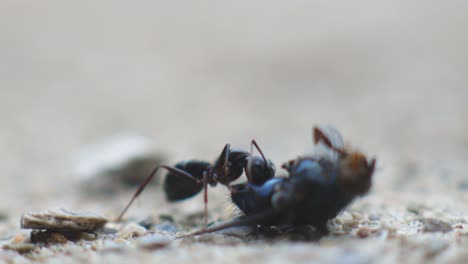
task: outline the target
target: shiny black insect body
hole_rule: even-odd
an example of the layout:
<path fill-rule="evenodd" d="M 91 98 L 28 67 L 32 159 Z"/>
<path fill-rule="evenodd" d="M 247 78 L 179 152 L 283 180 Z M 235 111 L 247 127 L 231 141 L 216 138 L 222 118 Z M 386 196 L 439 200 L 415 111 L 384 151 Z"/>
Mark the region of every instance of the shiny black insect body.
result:
<path fill-rule="evenodd" d="M 244 225 L 265 226 L 291 225 L 295 226 L 312 225 L 321 233 L 327 233 L 327 221 L 334 218 L 354 199 L 367 193 L 370 189 L 375 163 L 375 159 L 368 160 L 361 152 L 345 149 L 339 132 L 332 128 L 320 129 L 314 127 L 314 143 L 320 146 L 322 150 L 310 156 L 300 157 L 283 165 L 283 167 L 290 175 L 286 178 L 272 178 L 265 181 L 261 184 L 255 184 L 248 182 L 232 186 L 231 193 L 232 202 L 240 209 L 244 216 L 238 220 L 216 227 L 200 231 L 190 235 L 197 235 L 212 232 L 234 226 Z"/>
<path fill-rule="evenodd" d="M 179 162 L 173 167 L 164 165 L 156 167 L 139 187 L 128 204 L 117 219 L 120 220 L 136 198 L 140 195 L 148 183 L 160 168 L 168 170 L 163 186 L 168 201 L 172 202 L 184 200 L 193 196 L 204 190 L 205 212 L 205 223 L 207 220 L 207 185 L 215 186 L 219 183 L 226 186 L 231 189 L 231 182 L 236 180 L 245 172 L 248 182 L 256 183 L 265 181 L 274 177 L 275 172 L 275 168 L 272 162 L 266 159 L 256 142 L 252 140 L 250 153 L 243 150 L 231 149 L 230 145 L 226 144 L 219 156 L 213 164 L 203 161 L 192 160 Z M 251 154 L 254 145 L 260 153 L 262 157 L 256 156 Z"/>

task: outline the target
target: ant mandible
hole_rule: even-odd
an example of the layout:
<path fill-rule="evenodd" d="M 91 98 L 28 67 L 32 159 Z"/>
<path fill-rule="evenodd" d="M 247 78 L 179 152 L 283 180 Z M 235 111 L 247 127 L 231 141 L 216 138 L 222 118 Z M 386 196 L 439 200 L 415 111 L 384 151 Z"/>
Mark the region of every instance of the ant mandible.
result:
<path fill-rule="evenodd" d="M 141 183 L 129 202 L 117 219 L 119 222 L 137 197 L 138 197 L 160 168 L 164 168 L 168 171 L 163 186 L 168 201 L 173 202 L 184 200 L 193 196 L 204 190 L 204 214 L 205 226 L 207 223 L 208 210 L 207 205 L 208 201 L 207 190 L 207 185 L 215 186 L 219 183 L 231 190 L 231 182 L 236 180 L 245 172 L 248 182 L 255 184 L 261 184 L 267 180 L 273 178 L 275 174 L 275 168 L 272 162 L 265 157 L 255 140 L 251 140 L 251 152 L 235 149 L 231 149 L 230 144 L 226 144 L 221 153 L 213 164 L 204 161 L 192 160 L 184 161 L 177 163 L 174 167 L 163 165 L 155 167 L 146 179 Z M 261 157 L 252 155 L 253 147 L 257 149 Z"/>

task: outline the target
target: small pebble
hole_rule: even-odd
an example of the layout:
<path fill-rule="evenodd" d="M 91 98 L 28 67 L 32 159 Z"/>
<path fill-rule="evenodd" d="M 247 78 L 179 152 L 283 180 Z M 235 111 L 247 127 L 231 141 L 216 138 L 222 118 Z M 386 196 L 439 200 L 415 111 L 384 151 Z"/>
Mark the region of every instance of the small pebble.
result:
<path fill-rule="evenodd" d="M 119 223 L 109 222 L 105 224 L 102 230 L 103 233 L 106 234 L 114 234 L 118 233 L 118 231 L 121 227 L 122 225 Z"/>
<path fill-rule="evenodd" d="M 424 204 L 416 203 L 412 203 L 407 206 L 407 211 L 412 213 L 416 215 L 420 215 L 423 212 L 429 208 Z"/>
<path fill-rule="evenodd" d="M 79 238 L 87 241 L 93 241 L 97 239 L 99 237 L 95 234 L 86 232 L 81 232 Z"/>
<path fill-rule="evenodd" d="M 360 213 L 356 212 L 352 212 L 351 214 L 353 219 L 355 220 L 359 220 L 362 219 L 362 215 Z"/>
<path fill-rule="evenodd" d="M 367 227 L 360 227 L 357 232 L 357 235 L 361 238 L 367 238 L 371 232 L 371 229 Z"/>
<path fill-rule="evenodd" d="M 154 221 L 153 217 L 149 216 L 144 219 L 138 222 L 139 225 L 147 229 L 149 229 L 155 224 Z"/>
<path fill-rule="evenodd" d="M 55 210 L 49 210 L 41 212 L 32 212 L 23 214 L 21 218 L 21 228 L 28 229 L 41 229 L 58 231 L 62 232 L 81 231 L 86 231 L 91 232 L 103 226 L 108 220 L 104 217 L 93 213 L 83 212 L 74 212 L 63 209 L 57 209 Z"/>
<path fill-rule="evenodd" d="M 368 217 L 369 221 L 376 221 L 380 220 L 380 216 L 376 214 L 370 214 Z"/>
<path fill-rule="evenodd" d="M 452 225 L 449 223 L 439 219 L 431 218 L 425 218 L 427 219 L 423 219 L 423 232 L 440 232 L 445 233 L 453 230 Z"/>
<path fill-rule="evenodd" d="M 13 238 L 11 242 L 12 243 L 24 243 L 26 240 L 26 235 L 24 234 L 19 234 L 14 237 Z"/>
<path fill-rule="evenodd" d="M 348 221 L 343 223 L 342 227 L 343 231 L 348 232 L 349 232 L 354 229 L 358 227 L 359 226 L 359 222 L 354 220 L 350 221 Z"/>
<path fill-rule="evenodd" d="M 148 231 L 143 227 L 135 223 L 129 223 L 120 230 L 116 235 L 120 238 L 128 238 L 137 237 L 145 235 Z"/>
<path fill-rule="evenodd" d="M 154 229 L 166 232 L 173 234 L 179 232 L 179 229 L 174 223 L 170 222 L 165 222 L 158 224 L 154 225 Z"/>
<path fill-rule="evenodd" d="M 174 218 L 170 215 L 166 214 L 160 214 L 159 217 L 160 221 L 163 221 L 174 222 Z"/>
<path fill-rule="evenodd" d="M 111 240 L 106 240 L 104 243 L 102 250 L 102 252 L 109 253 L 118 253 L 123 252 L 127 249 L 126 248 L 125 244 L 121 243 L 118 243 Z"/>
<path fill-rule="evenodd" d="M 67 243 L 69 239 L 63 234 L 61 233 L 50 231 L 43 231 L 35 230 L 31 232 L 31 241 L 32 243 L 61 244 Z"/>
<path fill-rule="evenodd" d="M 15 243 L 11 244 L 7 244 L 2 247 L 3 249 L 8 250 L 12 250 L 17 252 L 21 254 L 24 254 L 30 252 L 36 248 L 36 245 L 35 245 L 31 243 Z"/>
<path fill-rule="evenodd" d="M 171 239 L 166 236 L 164 236 L 160 234 L 150 234 L 152 235 L 147 235 L 140 238 L 139 238 L 137 242 L 139 247 L 150 250 L 159 249 L 168 246 L 172 241 Z"/>

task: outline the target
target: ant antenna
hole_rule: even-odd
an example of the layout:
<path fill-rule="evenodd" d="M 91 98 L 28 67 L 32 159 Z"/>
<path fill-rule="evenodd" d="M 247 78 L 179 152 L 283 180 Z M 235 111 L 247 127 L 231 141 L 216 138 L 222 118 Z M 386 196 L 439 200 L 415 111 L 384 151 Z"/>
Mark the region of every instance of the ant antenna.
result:
<path fill-rule="evenodd" d="M 253 146 L 255 146 L 255 147 L 258 151 L 262 157 L 265 163 L 264 164 L 266 168 L 268 163 L 266 158 L 258 145 L 255 140 L 256 139 L 252 139 L 251 142 L 251 156 L 253 152 Z"/>
<path fill-rule="evenodd" d="M 145 181 L 141 183 L 129 202 L 122 212 L 120 214 L 116 221 L 119 223 L 126 212 L 130 207 L 136 198 L 142 193 L 144 189 L 156 173 L 160 168 L 163 168 L 173 173 L 178 176 L 182 176 L 186 178 L 194 181 L 198 183 L 198 180 L 197 180 L 191 175 L 186 172 L 176 168 L 168 166 L 162 165 L 153 169 L 153 170 L 145 180 Z"/>
<path fill-rule="evenodd" d="M 313 130 L 313 138 L 314 144 L 318 144 L 319 142 L 323 142 L 327 147 L 341 155 L 345 155 L 347 153 L 342 149 L 338 148 L 334 146 L 333 145 L 331 141 L 320 128 L 316 127 L 314 127 Z"/>

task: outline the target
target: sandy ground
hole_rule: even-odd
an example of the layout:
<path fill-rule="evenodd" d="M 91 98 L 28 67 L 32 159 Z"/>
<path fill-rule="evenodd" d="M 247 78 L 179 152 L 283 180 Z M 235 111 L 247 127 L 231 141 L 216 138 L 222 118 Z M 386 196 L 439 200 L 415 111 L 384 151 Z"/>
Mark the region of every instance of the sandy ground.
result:
<path fill-rule="evenodd" d="M 103 240 L 44 247 L 31 255 L 21 255 L 5 250 L 0 251 L 0 261 L 74 263 L 86 260 L 94 263 L 158 261 L 167 263 L 219 261 L 236 263 L 253 260 L 267 263 L 299 262 L 362 263 L 403 261 L 414 263 L 429 261 L 463 263 L 468 255 L 467 222 L 468 99 L 468 22 L 466 2 L 402 1 L 344 3 L 293 1 L 278 3 L 257 1 L 246 3 L 226 2 L 161 3 L 157 1 L 127 4 L 110 1 L 80 1 L 75 3 L 4 1 L 0 4 L 0 170 L 3 175 L 0 179 L 0 239 L 4 244 L 20 233 L 19 220 L 23 212 L 59 207 L 96 212 L 114 218 L 129 198 L 133 190 L 122 191 L 112 196 L 89 195 L 78 187 L 78 181 L 73 175 L 76 155 L 83 147 L 122 133 L 134 133 L 150 137 L 171 162 L 192 158 L 212 160 L 226 143 L 247 149 L 252 138 L 257 139 L 264 151 L 277 164 L 305 153 L 311 146 L 311 127 L 315 124 L 334 124 L 352 144 L 379 160 L 371 194 L 357 202 L 336 220 L 337 231 L 317 241 L 292 241 L 288 239 L 244 239 L 215 235 L 208 239 L 176 241 L 162 250 L 143 251 L 130 239 L 118 240 L 126 247 L 121 251 L 104 250 Z M 175 215 L 176 222 L 203 211 L 201 196 L 179 204 L 167 204 L 159 186 L 149 189 L 129 213 L 128 218 L 138 219 L 165 214 Z M 210 220 L 230 220 L 227 192 L 220 187 L 210 190 Z M 429 218 L 441 219 L 452 227 L 448 232 L 423 232 Z M 375 231 L 363 239 L 357 232 L 364 227 Z"/>

